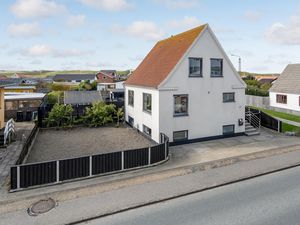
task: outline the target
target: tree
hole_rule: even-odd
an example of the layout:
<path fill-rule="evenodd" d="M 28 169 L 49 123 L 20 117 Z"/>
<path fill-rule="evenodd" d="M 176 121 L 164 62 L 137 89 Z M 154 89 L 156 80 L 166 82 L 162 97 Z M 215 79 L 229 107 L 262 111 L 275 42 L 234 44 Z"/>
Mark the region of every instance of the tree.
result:
<path fill-rule="evenodd" d="M 53 107 L 49 114 L 47 119 L 46 120 L 48 128 L 50 126 L 58 126 L 56 127 L 67 126 L 72 125 L 72 117 L 73 109 L 71 105 L 64 105 L 56 103 Z"/>
<path fill-rule="evenodd" d="M 123 121 L 124 117 L 124 115 L 123 108 L 117 108 L 119 109 L 115 110 L 115 117 L 117 121 L 117 125 L 115 126 L 119 127 L 120 123 L 120 121 Z"/>
<path fill-rule="evenodd" d="M 86 110 L 85 114 L 83 117 L 83 121 L 88 125 L 94 127 L 104 126 L 105 125 L 113 122 L 113 117 L 115 110 L 115 105 L 112 104 L 108 105 L 103 102 L 95 102 L 97 103 L 93 103 L 92 107 L 87 107 Z"/>
<path fill-rule="evenodd" d="M 64 100 L 64 93 L 61 91 L 51 91 L 53 92 L 48 93 L 46 99 L 47 104 L 54 104 L 59 103 L 59 104 L 63 102 Z"/>

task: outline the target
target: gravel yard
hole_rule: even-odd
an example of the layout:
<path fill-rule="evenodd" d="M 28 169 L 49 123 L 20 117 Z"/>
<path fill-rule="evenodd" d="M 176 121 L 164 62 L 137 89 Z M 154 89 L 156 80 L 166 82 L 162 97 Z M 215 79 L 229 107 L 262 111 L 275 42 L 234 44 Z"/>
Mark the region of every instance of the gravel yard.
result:
<path fill-rule="evenodd" d="M 90 128 L 83 127 L 79 128 L 75 128 L 68 130 L 53 130 L 49 129 L 40 131 L 26 162 L 29 163 L 47 161 L 85 156 L 99 154 L 131 149 L 147 147 L 154 145 L 155 143 L 149 140 L 131 128 L 127 127 L 122 127 L 118 128 L 112 127 Z"/>

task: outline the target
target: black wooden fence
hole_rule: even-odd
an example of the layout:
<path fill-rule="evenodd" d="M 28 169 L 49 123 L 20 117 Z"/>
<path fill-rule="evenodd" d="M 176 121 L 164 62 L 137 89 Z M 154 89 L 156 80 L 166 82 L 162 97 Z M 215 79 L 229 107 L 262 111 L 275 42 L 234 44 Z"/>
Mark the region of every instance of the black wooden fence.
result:
<path fill-rule="evenodd" d="M 261 121 L 261 126 L 266 127 L 273 130 L 280 132 L 282 131 L 282 122 L 279 120 L 267 114 L 260 110 L 248 107 L 246 107 L 246 111 L 248 110 L 250 111 L 259 117 Z"/>
<path fill-rule="evenodd" d="M 11 191 L 16 191 L 39 185 L 60 183 L 64 181 L 80 178 L 85 178 L 100 175 L 104 175 L 109 173 L 125 171 L 131 169 L 150 166 L 167 160 L 169 155 L 169 140 L 167 136 L 161 133 L 162 143 L 155 146 L 145 148 L 130 150 L 116 152 L 104 154 L 68 159 L 39 163 L 19 165 L 11 167 Z"/>

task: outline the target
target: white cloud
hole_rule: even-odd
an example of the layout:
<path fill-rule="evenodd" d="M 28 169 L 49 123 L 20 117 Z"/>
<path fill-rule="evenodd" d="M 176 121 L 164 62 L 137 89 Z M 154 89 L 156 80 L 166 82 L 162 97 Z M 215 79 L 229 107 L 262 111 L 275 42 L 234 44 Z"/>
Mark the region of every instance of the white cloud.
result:
<path fill-rule="evenodd" d="M 13 24 L 8 27 L 8 31 L 11 36 L 16 37 L 33 37 L 41 35 L 41 31 L 38 23 L 34 22 L 36 23 L 27 23 L 17 24 Z"/>
<path fill-rule="evenodd" d="M 64 5 L 59 4 L 52 0 L 17 0 L 17 2 L 11 6 L 11 11 L 16 17 L 23 18 L 35 18 L 48 17 L 57 15 L 66 11 L 66 9 Z"/>
<path fill-rule="evenodd" d="M 52 57 L 57 58 L 74 57 L 78 57 L 90 55 L 95 53 L 92 51 L 87 50 L 71 49 L 58 49 L 51 47 L 53 46 L 42 44 L 38 44 L 28 48 L 18 49 L 12 52 L 13 53 L 18 53 L 24 56 L 29 57 Z"/>
<path fill-rule="evenodd" d="M 172 20 L 168 22 L 167 21 L 167 26 L 173 28 L 177 28 L 188 29 L 196 27 L 200 25 L 201 25 L 201 21 L 197 18 L 195 17 L 185 16 L 183 19 L 179 20 Z"/>
<path fill-rule="evenodd" d="M 288 22 L 284 23 L 280 23 L 280 22 L 275 23 L 266 31 L 265 36 L 269 41 L 276 43 L 287 45 L 300 45 L 300 15 L 296 15 L 291 17 Z"/>
<path fill-rule="evenodd" d="M 82 14 L 77 14 L 79 15 L 70 15 L 68 18 L 66 23 L 68 24 L 66 25 L 72 28 L 79 27 L 84 25 L 86 20 L 86 16 Z"/>
<path fill-rule="evenodd" d="M 126 0 L 79 0 L 81 3 L 90 7 L 94 7 L 98 9 L 109 11 L 120 11 L 129 9 L 133 7 L 133 5 Z"/>
<path fill-rule="evenodd" d="M 172 9 L 189 9 L 195 7 L 199 5 L 199 0 L 152 0 L 156 3 L 161 5 L 162 4 L 166 6 L 167 8 Z"/>
<path fill-rule="evenodd" d="M 164 35 L 164 31 L 160 28 L 154 23 L 150 21 L 136 21 L 132 23 L 127 27 L 123 27 L 118 25 L 114 25 L 111 30 L 114 32 L 119 33 L 124 33 L 124 32 L 133 37 L 139 38 L 147 40 L 155 40 L 155 41 L 159 39 Z"/>
<path fill-rule="evenodd" d="M 250 21 L 251 22 L 256 22 L 260 21 L 262 17 L 261 13 L 260 13 L 256 11 L 247 11 L 244 16 L 246 20 Z"/>
<path fill-rule="evenodd" d="M 35 45 L 27 49 L 23 49 L 22 51 L 22 55 L 26 56 L 35 57 L 39 57 L 48 56 L 54 53 L 54 49 L 50 46 L 46 45 Z"/>

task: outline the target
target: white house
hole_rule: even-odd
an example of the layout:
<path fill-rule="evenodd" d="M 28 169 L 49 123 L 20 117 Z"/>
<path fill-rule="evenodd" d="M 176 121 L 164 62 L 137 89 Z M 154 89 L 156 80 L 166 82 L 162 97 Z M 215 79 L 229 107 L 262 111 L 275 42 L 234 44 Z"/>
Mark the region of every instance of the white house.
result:
<path fill-rule="evenodd" d="M 147 135 L 157 142 L 160 142 L 160 133 L 164 133 L 170 138 L 170 142 L 184 143 L 244 134 L 245 130 L 244 120 L 245 116 L 245 85 L 216 38 L 208 24 L 196 28 L 158 42 L 134 72 L 125 83 L 125 114 L 127 122 Z"/>
<path fill-rule="evenodd" d="M 291 64 L 287 66 L 279 77 L 274 83 L 269 92 L 270 98 L 270 106 L 281 111 L 285 111 L 287 112 L 299 114 L 300 112 L 300 64 Z"/>

